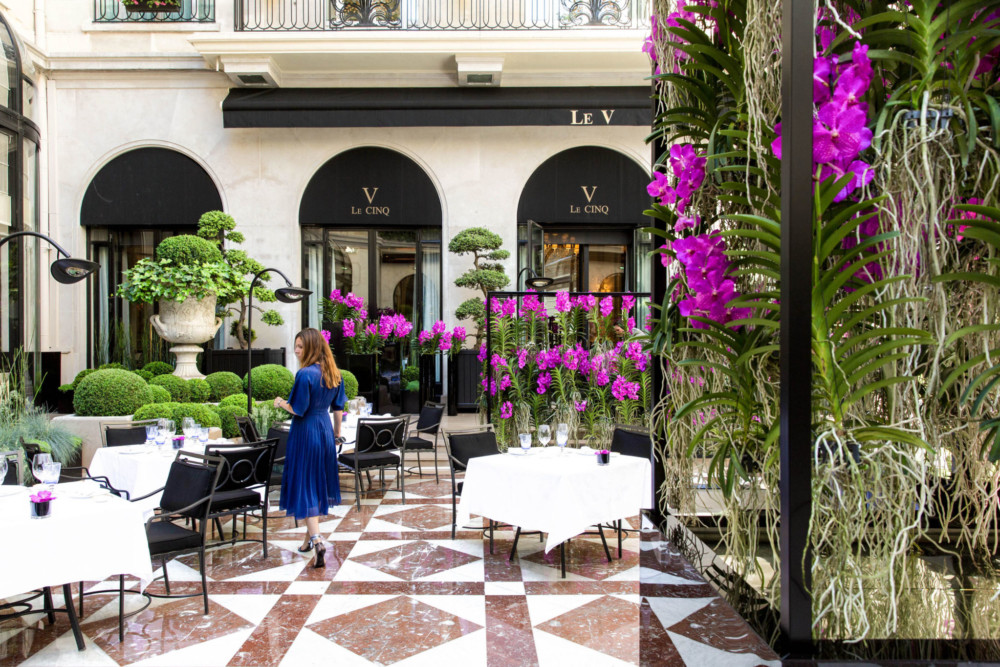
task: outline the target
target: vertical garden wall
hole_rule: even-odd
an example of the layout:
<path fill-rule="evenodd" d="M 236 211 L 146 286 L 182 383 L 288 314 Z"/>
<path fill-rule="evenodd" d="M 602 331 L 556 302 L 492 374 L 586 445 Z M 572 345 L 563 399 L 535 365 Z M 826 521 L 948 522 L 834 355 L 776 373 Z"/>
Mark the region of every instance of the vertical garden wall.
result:
<path fill-rule="evenodd" d="M 997 573 L 1000 436 L 1000 293 L 1000 211 L 997 200 L 1000 136 L 1000 0 L 819 0 L 811 9 L 812 91 L 800 101 L 811 110 L 812 157 L 805 195 L 812 197 L 811 216 L 789 222 L 809 231 L 801 275 L 787 276 L 789 238 L 782 235 L 782 163 L 796 147 L 782 131 L 782 61 L 790 42 L 783 33 L 782 2 L 773 0 L 655 0 L 653 29 L 645 48 L 654 62 L 656 174 L 649 187 L 667 284 L 650 339 L 663 378 L 653 414 L 666 481 L 659 491 L 660 510 L 717 539 L 712 545 L 733 577 L 746 583 L 743 609 L 767 603 L 760 630 L 775 643 L 780 640 L 776 619 L 781 595 L 780 486 L 791 474 L 809 474 L 811 509 L 802 566 L 807 572 L 813 651 L 853 655 L 1000 658 L 1000 585 Z M 785 444 L 808 460 L 806 470 L 780 472 L 781 325 L 806 317 L 799 343 L 812 359 L 783 374 L 807 381 L 811 423 L 806 436 Z M 795 302 L 782 279 L 784 240 L 786 277 L 810 287 L 807 297 Z"/>

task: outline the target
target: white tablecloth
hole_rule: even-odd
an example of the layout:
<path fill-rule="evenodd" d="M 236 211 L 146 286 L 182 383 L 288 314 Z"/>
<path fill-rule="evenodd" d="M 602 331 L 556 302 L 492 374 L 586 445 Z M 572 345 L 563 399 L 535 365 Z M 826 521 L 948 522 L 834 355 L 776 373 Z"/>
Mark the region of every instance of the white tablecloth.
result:
<path fill-rule="evenodd" d="M 51 516 L 44 519 L 30 519 L 29 489 L 22 487 L 0 487 L 0 499 L 0 600 L 43 587 L 81 581 L 99 581 L 116 574 L 133 575 L 141 580 L 143 587 L 152 580 L 152 571 L 142 512 L 140 508 L 120 498 L 106 494 L 83 499 L 69 497 L 80 489 L 96 489 L 98 484 L 86 481 L 56 485 L 51 508 Z"/>
<path fill-rule="evenodd" d="M 118 447 L 104 447 L 97 450 L 88 469 L 92 476 L 106 476 L 115 489 L 126 490 L 133 499 L 147 494 L 164 486 L 172 463 L 176 456 L 176 451 L 169 446 L 162 447 L 142 445 L 130 445 Z M 203 454 L 206 447 L 200 443 L 184 447 L 185 450 Z M 209 444 L 231 444 L 229 440 L 209 441 Z M 158 497 L 150 499 L 153 508 L 157 507 Z M 144 502 L 143 507 L 148 509 L 150 503 Z"/>
<path fill-rule="evenodd" d="M 569 449 L 561 454 L 554 448 L 535 448 L 528 454 L 512 453 L 474 458 L 469 462 L 457 515 L 458 526 L 465 525 L 473 513 L 529 531 L 538 530 L 548 534 L 545 552 L 597 524 L 613 521 L 637 514 L 640 508 L 650 509 L 652 480 L 650 461 L 638 457 L 613 456 L 608 466 L 598 466 L 594 454 L 580 454 L 578 450 Z"/>

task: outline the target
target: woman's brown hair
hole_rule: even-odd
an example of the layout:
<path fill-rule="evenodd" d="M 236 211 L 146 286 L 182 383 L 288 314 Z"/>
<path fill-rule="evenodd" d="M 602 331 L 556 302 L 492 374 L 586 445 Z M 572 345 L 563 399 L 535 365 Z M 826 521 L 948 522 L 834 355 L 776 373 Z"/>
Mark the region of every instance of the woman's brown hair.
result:
<path fill-rule="evenodd" d="M 325 385 L 331 389 L 340 385 L 341 381 L 341 375 L 327 341 L 316 328 L 305 328 L 296 335 L 295 340 L 302 340 L 303 348 L 299 367 L 304 368 L 319 363 Z"/>

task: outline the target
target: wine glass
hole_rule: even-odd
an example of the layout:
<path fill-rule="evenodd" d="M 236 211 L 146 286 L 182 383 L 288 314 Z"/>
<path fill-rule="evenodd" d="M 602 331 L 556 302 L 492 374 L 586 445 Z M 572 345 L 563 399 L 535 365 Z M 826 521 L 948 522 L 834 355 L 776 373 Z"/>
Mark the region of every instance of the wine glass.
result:
<path fill-rule="evenodd" d="M 532 437 L 530 433 L 520 433 L 519 436 L 520 444 L 522 452 L 526 453 L 530 450 L 532 443 Z"/>
<path fill-rule="evenodd" d="M 37 453 L 32 460 L 32 471 L 34 476 L 39 483 L 43 483 L 44 471 L 45 465 L 52 463 L 52 458 L 50 454 L 46 453 Z"/>
<path fill-rule="evenodd" d="M 546 424 L 538 425 L 537 433 L 539 441 L 543 447 L 546 447 L 551 440 L 551 430 L 550 426 Z"/>
<path fill-rule="evenodd" d="M 565 423 L 561 423 L 557 425 L 556 436 L 556 442 L 561 454 L 568 442 L 569 430 L 569 426 Z"/>

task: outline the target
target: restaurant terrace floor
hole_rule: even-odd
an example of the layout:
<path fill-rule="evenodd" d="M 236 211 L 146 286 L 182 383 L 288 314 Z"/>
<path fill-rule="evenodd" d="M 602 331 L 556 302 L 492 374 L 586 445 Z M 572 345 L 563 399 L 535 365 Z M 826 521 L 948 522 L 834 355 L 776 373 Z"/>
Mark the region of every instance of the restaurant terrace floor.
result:
<path fill-rule="evenodd" d="M 263 559 L 259 542 L 217 545 L 208 552 L 210 616 L 202 616 L 200 596 L 177 600 L 155 599 L 148 609 L 128 619 L 124 642 L 118 642 L 118 594 L 88 595 L 81 623 L 87 649 L 78 651 L 64 613 L 50 626 L 41 614 L 0 622 L 0 666 L 133 665 L 137 666 L 396 665 L 490 665 L 779 665 L 777 657 L 658 532 L 637 516 L 629 518 L 621 557 L 608 562 L 598 536 L 575 537 L 566 549 L 566 578 L 561 578 L 558 548 L 547 553 L 537 535 L 521 536 L 514 560 L 508 559 L 514 535 L 508 528 L 497 532 L 493 555 L 481 530 L 463 529 L 451 540 L 451 486 L 444 457 L 441 480 L 408 478 L 405 506 L 396 490 L 369 494 L 357 511 L 351 492 L 320 526 L 328 545 L 325 568 L 312 568 L 313 556 L 296 552 L 304 531 L 289 518 L 270 518 L 268 558 Z M 168 563 L 172 592 L 200 592 L 196 555 L 184 555 Z M 84 590 L 117 587 L 116 577 L 104 582 L 84 582 Z M 459 428 L 469 415 L 445 423 L 445 428 Z M 138 596 L 127 596 L 130 606 L 143 602 Z M 156 593 L 163 585 L 155 581 L 148 589 Z M 53 589 L 56 606 L 60 606 L 59 589 Z M 64 557 L 73 558 L 71 544 Z"/>

